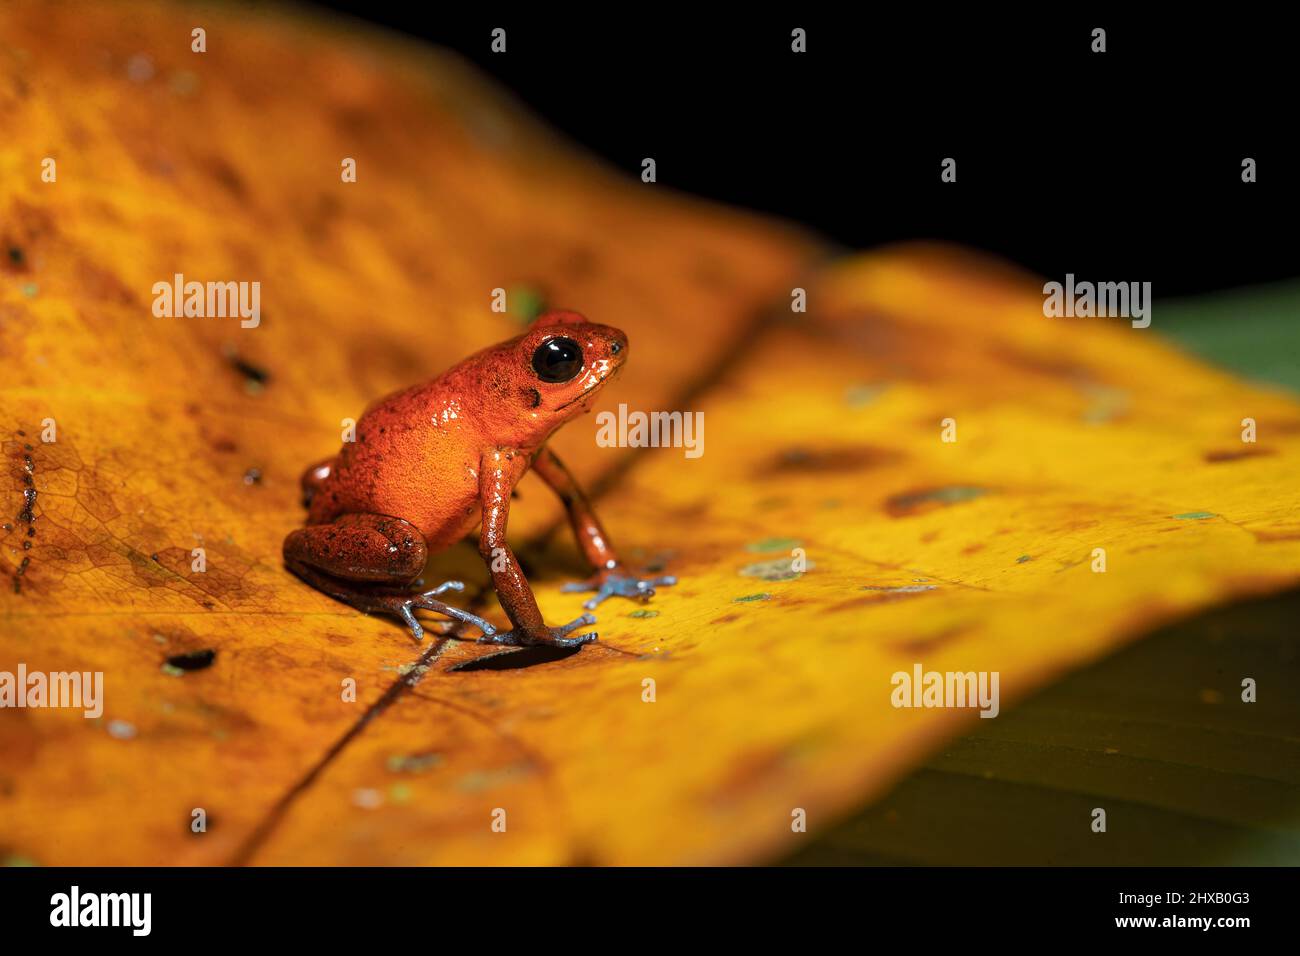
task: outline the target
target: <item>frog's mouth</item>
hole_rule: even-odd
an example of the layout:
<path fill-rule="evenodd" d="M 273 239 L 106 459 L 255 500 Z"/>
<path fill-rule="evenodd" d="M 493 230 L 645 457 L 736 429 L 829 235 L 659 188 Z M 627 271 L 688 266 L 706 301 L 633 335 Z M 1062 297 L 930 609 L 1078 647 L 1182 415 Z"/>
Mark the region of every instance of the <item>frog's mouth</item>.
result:
<path fill-rule="evenodd" d="M 600 387 L 597 385 L 581 393 L 572 399 L 556 407 L 555 411 L 562 410 L 582 401 L 586 399 L 593 394 Z"/>
<path fill-rule="evenodd" d="M 594 376 L 594 380 L 577 395 L 556 407 L 554 411 L 560 411 L 577 404 L 590 400 L 609 382 L 618 375 L 624 366 L 623 362 L 611 362 L 606 359 L 601 359 L 598 364 L 587 373 L 588 376 Z"/>
<path fill-rule="evenodd" d="M 560 411 L 576 404 L 580 404 L 593 398 L 609 380 L 616 373 L 612 372 L 598 380 L 582 392 L 573 398 L 556 407 L 555 411 Z"/>

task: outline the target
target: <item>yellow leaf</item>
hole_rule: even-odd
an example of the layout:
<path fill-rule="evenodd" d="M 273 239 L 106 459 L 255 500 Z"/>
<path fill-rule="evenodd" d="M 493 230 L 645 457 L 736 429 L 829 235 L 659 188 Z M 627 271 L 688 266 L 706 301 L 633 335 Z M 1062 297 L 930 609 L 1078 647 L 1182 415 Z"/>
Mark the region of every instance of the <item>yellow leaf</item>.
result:
<path fill-rule="evenodd" d="M 0 670 L 103 670 L 106 708 L 98 721 L 62 710 L 8 710 L 0 721 L 0 851 L 42 863 L 710 863 L 760 861 L 796 846 L 791 815 L 805 810 L 813 833 L 886 786 L 977 716 L 975 710 L 894 708 L 891 680 L 896 671 L 998 671 L 1003 708 L 1055 676 L 1162 622 L 1210 604 L 1295 583 L 1300 549 L 1293 500 L 1300 406 L 1191 361 L 1146 332 L 1105 320 L 1047 320 L 1035 282 L 954 251 L 907 247 L 807 271 L 821 249 L 783 228 L 628 185 L 554 144 L 454 62 L 272 16 L 210 19 L 229 38 L 199 59 L 175 41 L 183 16 L 163 6 L 123 28 L 99 6 L 18 4 L 0 7 L 0 127 L 20 133 L 0 144 L 0 222 L 22 253 L 0 282 L 2 499 L 19 515 L 33 490 L 32 521 L 7 519 L 0 545 L 11 586 L 0 593 Z M 514 332 L 517 318 L 488 310 L 493 288 L 515 290 L 523 315 L 545 300 L 627 330 L 633 358 L 602 406 L 704 412 L 704 454 L 600 449 L 593 418 L 571 423 L 557 441 L 580 478 L 606 489 L 599 511 L 624 552 L 681 577 L 643 609 L 611 600 L 599 608 L 601 641 L 569 656 L 496 651 L 452 638 L 416 647 L 393 621 L 362 616 L 306 587 L 279 565 L 280 539 L 303 518 L 295 486 L 302 467 L 339 447 L 338 423 L 375 398 Z M 548 621 L 573 618 L 579 599 L 559 586 L 582 571 L 549 495 L 527 478 L 510 522 Z M 260 279 L 266 316 L 257 330 L 218 320 L 153 318 L 148 290 L 179 270 L 196 279 Z M 475 607 L 499 616 L 472 547 L 437 556 L 434 570 L 476 582 Z M 45 150 L 61 157 L 57 187 L 38 179 Z M 785 312 L 794 285 L 808 288 L 808 314 Z M 150 50 L 154 87 L 125 66 Z M 73 54 L 92 42 L 108 52 L 92 69 Z M 1262 437 L 1247 453 L 1238 431 L 1249 415 Z M 357 183 L 339 181 L 339 160 L 357 156 Z M 58 423 L 57 442 L 40 441 L 46 418 Z M 191 832 L 194 810 L 206 811 L 207 832 Z"/>

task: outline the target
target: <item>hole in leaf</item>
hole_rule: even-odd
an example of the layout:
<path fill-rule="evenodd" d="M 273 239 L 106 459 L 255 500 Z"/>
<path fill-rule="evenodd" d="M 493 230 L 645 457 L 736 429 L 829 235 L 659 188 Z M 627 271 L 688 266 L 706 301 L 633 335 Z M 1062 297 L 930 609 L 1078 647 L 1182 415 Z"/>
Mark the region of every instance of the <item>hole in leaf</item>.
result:
<path fill-rule="evenodd" d="M 205 669 L 213 664 L 216 654 L 215 649 L 205 649 L 168 656 L 166 663 L 171 666 L 181 670 L 190 671 Z"/>

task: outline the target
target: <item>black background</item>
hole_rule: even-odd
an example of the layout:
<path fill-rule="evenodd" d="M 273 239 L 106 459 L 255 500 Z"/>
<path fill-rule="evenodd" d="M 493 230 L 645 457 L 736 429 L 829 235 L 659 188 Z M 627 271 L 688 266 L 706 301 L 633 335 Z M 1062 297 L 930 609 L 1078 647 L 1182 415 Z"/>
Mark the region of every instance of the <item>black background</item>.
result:
<path fill-rule="evenodd" d="M 315 4 L 454 49 L 491 74 L 549 123 L 635 178 L 646 155 L 656 159 L 659 184 L 796 220 L 852 249 L 903 239 L 946 239 L 993 251 L 1046 276 L 1113 281 L 1152 281 L 1157 298 L 1297 276 L 1300 266 L 1293 238 L 1300 159 L 1288 140 L 1296 119 L 1293 31 L 1254 8 L 1199 14 L 988 12 L 952 14 L 926 6 L 911 14 L 844 8 L 811 12 L 802 4 L 726 15 L 699 9 L 636 5 L 579 12 L 448 14 L 439 7 L 326 0 Z M 808 53 L 789 51 L 793 26 L 808 30 Z M 1257 159 L 1259 182 L 1241 183 L 1241 160 Z M 940 161 L 957 159 L 957 183 L 940 182 Z M 507 29 L 507 53 L 490 52 L 491 30 Z M 1091 30 L 1107 29 L 1107 53 L 1091 53 Z"/>

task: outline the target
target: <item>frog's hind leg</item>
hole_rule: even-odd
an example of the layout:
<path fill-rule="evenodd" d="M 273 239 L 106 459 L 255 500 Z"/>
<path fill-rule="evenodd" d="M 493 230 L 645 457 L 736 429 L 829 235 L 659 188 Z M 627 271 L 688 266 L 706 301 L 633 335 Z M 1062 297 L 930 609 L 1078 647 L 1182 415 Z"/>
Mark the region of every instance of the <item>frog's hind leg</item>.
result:
<path fill-rule="evenodd" d="M 327 524 L 310 525 L 293 531 L 284 540 L 283 554 L 286 567 L 313 587 L 365 613 L 388 613 L 403 619 L 417 641 L 423 638 L 423 629 L 413 612 L 422 608 L 479 628 L 487 636 L 496 632 L 492 625 L 482 618 L 439 601 L 437 597 L 447 591 L 463 591 L 463 583 L 451 580 L 425 592 L 414 592 L 407 589 L 424 569 L 428 547 L 416 527 L 401 519 L 375 514 L 346 514 Z"/>

